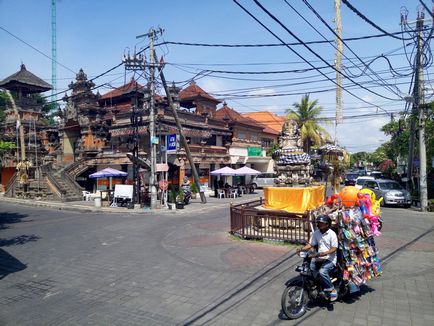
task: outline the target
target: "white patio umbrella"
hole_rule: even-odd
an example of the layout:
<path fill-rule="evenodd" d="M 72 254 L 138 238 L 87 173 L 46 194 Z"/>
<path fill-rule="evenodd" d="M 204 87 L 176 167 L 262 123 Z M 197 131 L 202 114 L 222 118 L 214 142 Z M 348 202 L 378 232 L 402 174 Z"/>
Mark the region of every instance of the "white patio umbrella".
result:
<path fill-rule="evenodd" d="M 235 175 L 238 176 L 254 175 L 258 175 L 262 173 L 262 172 L 256 170 L 248 167 L 246 166 L 239 168 L 235 170 Z"/>
<path fill-rule="evenodd" d="M 218 176 L 234 176 L 235 174 L 235 170 L 229 167 L 225 167 L 218 169 L 211 172 L 210 173 L 211 175 Z"/>

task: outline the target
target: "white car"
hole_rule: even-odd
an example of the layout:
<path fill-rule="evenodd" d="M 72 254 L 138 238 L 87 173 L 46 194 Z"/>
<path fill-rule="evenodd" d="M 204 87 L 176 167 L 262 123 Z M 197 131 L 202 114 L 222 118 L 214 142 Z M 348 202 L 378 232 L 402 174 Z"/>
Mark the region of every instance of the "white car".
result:
<path fill-rule="evenodd" d="M 363 183 L 364 185 L 365 181 L 370 180 L 375 180 L 375 178 L 370 176 L 361 176 L 357 178 L 356 181 L 355 187 L 359 189 L 362 189 L 363 187 Z"/>
<path fill-rule="evenodd" d="M 272 173 L 266 173 L 253 177 L 251 183 L 255 188 L 262 188 L 265 186 L 274 186 L 274 179 L 277 177 Z"/>

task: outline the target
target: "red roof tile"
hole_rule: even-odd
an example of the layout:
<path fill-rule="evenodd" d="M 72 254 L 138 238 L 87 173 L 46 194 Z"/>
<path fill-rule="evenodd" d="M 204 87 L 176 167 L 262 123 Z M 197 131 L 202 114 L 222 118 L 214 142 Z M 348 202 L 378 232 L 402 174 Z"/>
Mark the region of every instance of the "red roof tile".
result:
<path fill-rule="evenodd" d="M 135 80 L 131 80 L 130 82 L 105 94 L 101 96 L 100 100 L 108 99 L 113 98 L 120 97 L 125 94 L 127 94 L 134 91 L 143 89 L 145 87 L 136 82 Z"/>
<path fill-rule="evenodd" d="M 226 103 L 224 103 L 222 108 L 221 108 L 216 111 L 215 118 L 222 120 L 229 119 L 230 121 L 237 122 L 257 127 L 264 128 L 264 126 L 256 121 L 250 118 L 242 116 L 241 114 L 229 107 L 228 107 Z"/>
<path fill-rule="evenodd" d="M 189 86 L 179 92 L 179 97 L 181 101 L 191 100 L 195 98 L 201 97 L 214 102 L 216 103 L 220 103 L 221 101 L 213 97 L 206 92 L 201 88 L 193 81 Z"/>
<path fill-rule="evenodd" d="M 285 120 L 285 117 L 276 115 L 274 113 L 267 111 L 263 111 L 259 112 L 255 112 L 247 113 L 243 114 L 244 117 L 248 117 L 280 133 Z"/>
<path fill-rule="evenodd" d="M 262 125 L 264 126 L 263 133 L 266 133 L 274 135 L 279 135 L 280 133 L 280 132 L 275 130 L 271 128 L 266 125 Z"/>

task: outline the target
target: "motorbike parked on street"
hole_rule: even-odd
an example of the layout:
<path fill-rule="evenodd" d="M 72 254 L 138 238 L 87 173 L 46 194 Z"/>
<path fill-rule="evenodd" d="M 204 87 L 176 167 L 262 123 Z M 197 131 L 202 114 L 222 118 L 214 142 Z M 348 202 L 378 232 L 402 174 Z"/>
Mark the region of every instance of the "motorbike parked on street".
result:
<path fill-rule="evenodd" d="M 290 280 L 286 283 L 286 287 L 282 295 L 281 302 L 282 312 L 290 319 L 296 319 L 301 317 L 306 313 L 309 302 L 313 302 L 317 300 L 330 300 L 329 295 L 325 292 L 322 291 L 319 278 L 314 276 L 313 272 L 310 268 L 313 252 L 301 251 L 299 254 L 303 261 L 301 266 L 297 266 L 295 271 L 300 272 L 298 276 Z M 338 298 L 341 298 L 347 294 L 348 288 L 342 277 L 342 272 L 339 267 L 335 267 L 331 274 L 332 282 L 338 294 Z"/>

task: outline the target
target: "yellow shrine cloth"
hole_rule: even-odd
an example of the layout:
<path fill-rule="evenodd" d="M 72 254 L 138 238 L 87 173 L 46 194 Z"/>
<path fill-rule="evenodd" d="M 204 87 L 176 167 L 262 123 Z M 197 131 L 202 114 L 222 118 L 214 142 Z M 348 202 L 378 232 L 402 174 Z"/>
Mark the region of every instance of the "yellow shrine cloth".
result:
<path fill-rule="evenodd" d="M 269 209 L 282 210 L 295 213 L 303 213 L 307 211 L 316 208 L 324 203 L 325 187 L 323 186 L 313 186 L 309 187 L 264 187 L 264 192 L 265 202 L 263 207 Z"/>

